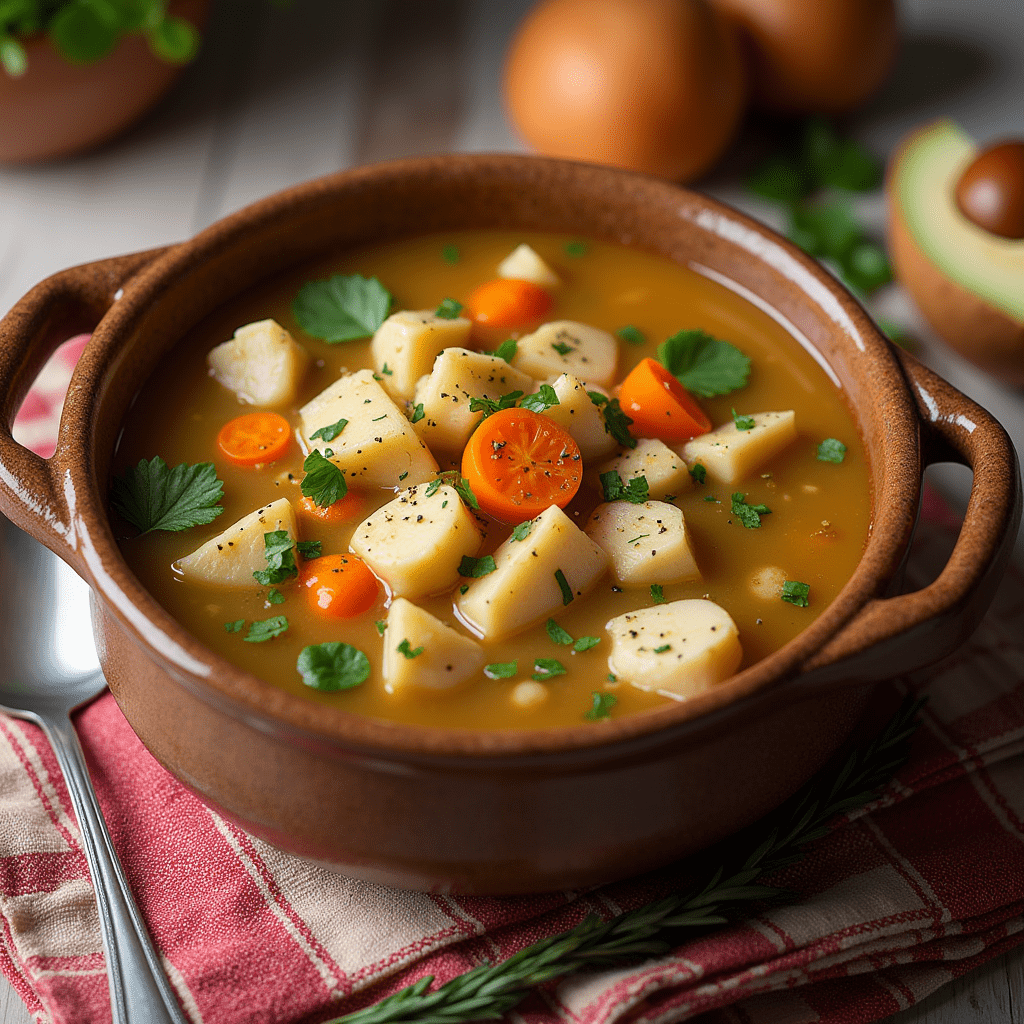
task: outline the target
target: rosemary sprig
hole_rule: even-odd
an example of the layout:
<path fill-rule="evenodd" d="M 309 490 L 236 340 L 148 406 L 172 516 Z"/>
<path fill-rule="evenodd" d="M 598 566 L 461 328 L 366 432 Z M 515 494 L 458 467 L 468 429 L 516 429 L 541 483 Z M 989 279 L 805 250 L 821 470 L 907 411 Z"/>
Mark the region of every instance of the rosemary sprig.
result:
<path fill-rule="evenodd" d="M 854 751 L 833 777 L 819 774 L 760 826 L 753 826 L 763 837 L 742 862 L 737 859 L 716 869 L 702 887 L 675 894 L 605 921 L 592 914 L 570 931 L 538 941 L 499 964 L 484 963 L 431 991 L 431 975 L 367 1008 L 333 1019 L 324 1024 L 447 1024 L 498 1019 L 518 1004 L 534 987 L 581 969 L 620 965 L 625 961 L 666 955 L 677 943 L 679 931 L 722 924 L 746 909 L 752 901 L 782 898 L 783 891 L 756 881 L 801 859 L 803 846 L 827 834 L 833 818 L 869 802 L 907 759 L 909 740 L 918 726 L 917 713 L 924 701 L 907 698 L 881 734 L 864 748 Z"/>

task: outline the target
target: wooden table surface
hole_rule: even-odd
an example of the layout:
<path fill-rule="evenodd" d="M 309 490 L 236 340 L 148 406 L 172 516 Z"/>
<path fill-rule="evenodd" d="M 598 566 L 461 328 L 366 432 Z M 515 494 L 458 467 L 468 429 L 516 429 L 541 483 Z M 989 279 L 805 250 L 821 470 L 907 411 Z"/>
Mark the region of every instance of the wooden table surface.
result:
<path fill-rule="evenodd" d="M 261 0 L 217 0 L 201 56 L 160 108 L 123 138 L 91 155 L 44 167 L 0 169 L 0 315 L 37 281 L 66 266 L 184 239 L 225 214 L 285 186 L 346 167 L 402 156 L 449 151 L 522 150 L 502 115 L 499 90 L 501 54 L 531 0 L 379 0 L 374 4 L 345 0 L 298 0 L 288 12 Z M 850 124 L 853 131 L 882 156 L 915 123 L 950 115 L 982 142 L 1006 135 L 1024 136 L 1024 0 L 898 0 L 904 42 L 897 70 L 882 94 Z M 891 1019 L 898 1024 L 951 1024 L 970 1021 L 1024 1024 L 1024 949 L 1010 952 Z M 923 359 L 995 414 L 1024 451 L 1024 394 L 999 386 L 943 349 L 924 327 L 900 290 L 893 286 L 873 299 L 871 311 L 904 322 L 921 338 Z M 769 220 L 773 212 L 745 196 L 726 171 L 697 186 Z M 30 1018 L 17 996 L 0 979 L 0 1024 L 22 1024 Z M 954 502 L 964 504 L 970 475 L 944 467 L 933 478 Z M 867 197 L 857 203 L 860 215 L 882 228 L 881 197 Z"/>

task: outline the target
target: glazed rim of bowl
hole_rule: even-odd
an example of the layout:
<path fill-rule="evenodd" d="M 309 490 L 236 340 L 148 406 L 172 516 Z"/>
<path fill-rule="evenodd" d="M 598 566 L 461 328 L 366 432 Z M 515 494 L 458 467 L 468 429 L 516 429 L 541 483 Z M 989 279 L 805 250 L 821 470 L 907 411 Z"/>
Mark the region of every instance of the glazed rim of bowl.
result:
<path fill-rule="evenodd" d="M 318 746 L 455 758 L 537 755 L 625 743 L 631 747 L 715 723 L 766 692 L 782 686 L 871 599 L 882 594 L 899 568 L 912 532 L 920 489 L 917 415 L 901 371 L 887 343 L 852 296 L 824 268 L 763 225 L 713 200 L 660 180 L 605 167 L 503 154 L 419 158 L 346 171 L 278 193 L 217 222 L 188 242 L 170 248 L 129 280 L 97 328 L 75 372 L 61 427 L 64 470 L 73 488 L 79 558 L 107 607 L 143 648 L 193 694 L 258 728 Z M 866 446 L 873 490 L 871 525 L 860 563 L 838 595 L 810 625 L 780 649 L 703 694 L 619 719 L 539 730 L 479 731 L 422 727 L 355 715 L 289 694 L 213 653 L 178 624 L 127 568 L 108 522 L 107 495 L 111 458 L 126 410 L 160 358 L 189 329 L 231 296 L 291 267 L 359 244 L 464 227 L 544 230 L 612 241 L 667 256 L 736 290 L 778 320 L 814 355 L 846 398 Z M 145 359 L 122 359 L 125 341 L 141 335 L 149 342 Z M 850 398 L 853 387 L 862 392 L 860 404 Z"/>

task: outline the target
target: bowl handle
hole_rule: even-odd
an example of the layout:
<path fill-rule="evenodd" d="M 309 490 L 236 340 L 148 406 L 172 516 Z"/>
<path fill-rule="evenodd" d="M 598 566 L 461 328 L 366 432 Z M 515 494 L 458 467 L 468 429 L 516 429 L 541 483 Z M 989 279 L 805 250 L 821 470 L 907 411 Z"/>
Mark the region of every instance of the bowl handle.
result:
<path fill-rule="evenodd" d="M 0 509 L 11 521 L 38 539 L 81 571 L 72 520 L 62 482 L 69 466 L 69 445 L 62 426 L 53 458 L 43 459 L 14 440 L 11 429 L 18 410 L 44 364 L 62 342 L 77 334 L 92 332 L 113 304 L 119 290 L 141 269 L 166 250 L 156 249 L 77 266 L 49 277 L 26 294 L 0 322 Z"/>
<path fill-rule="evenodd" d="M 961 645 L 976 628 L 992 600 L 1015 543 L 1022 502 L 1020 473 L 1014 446 L 1003 428 L 991 415 L 907 353 L 896 350 L 916 402 L 920 423 L 922 467 L 939 462 L 959 462 L 972 469 L 974 476 L 965 518 L 953 551 L 938 578 L 920 590 L 891 597 L 871 600 L 828 642 L 805 665 L 801 679 L 808 688 L 845 681 L 868 683 L 883 680 L 940 660 Z"/>

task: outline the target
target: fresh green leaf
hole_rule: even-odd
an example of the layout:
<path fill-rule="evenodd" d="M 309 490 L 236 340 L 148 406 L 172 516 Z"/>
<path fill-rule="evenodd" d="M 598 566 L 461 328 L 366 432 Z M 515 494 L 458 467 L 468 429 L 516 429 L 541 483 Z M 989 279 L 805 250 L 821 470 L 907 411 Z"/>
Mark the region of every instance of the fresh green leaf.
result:
<path fill-rule="evenodd" d="M 121 34 L 121 27 L 117 12 L 107 4 L 94 4 L 84 0 L 72 0 L 57 11 L 48 23 L 48 34 L 55 47 L 69 63 L 82 65 L 94 63 L 106 56 L 113 50 Z"/>
<path fill-rule="evenodd" d="M 513 530 L 509 538 L 510 542 L 518 542 L 524 540 L 530 533 L 534 524 L 534 520 L 528 520 L 517 525 Z"/>
<path fill-rule="evenodd" d="M 156 56 L 170 64 L 185 64 L 193 60 L 199 51 L 200 37 L 195 27 L 189 22 L 182 18 L 167 15 L 158 25 L 147 33 L 147 38 L 150 48 Z"/>
<path fill-rule="evenodd" d="M 781 594 L 781 600 L 799 607 L 807 607 L 809 603 L 809 598 L 810 586 L 804 582 L 786 580 L 784 583 Z"/>
<path fill-rule="evenodd" d="M 442 258 L 446 264 L 453 265 L 458 263 L 461 257 L 459 248 L 453 244 L 448 244 L 443 247 L 441 251 Z"/>
<path fill-rule="evenodd" d="M 892 270 L 887 254 L 881 246 L 869 240 L 861 240 L 847 254 L 840 265 L 844 279 L 856 289 L 868 294 L 893 280 Z"/>
<path fill-rule="evenodd" d="M 847 446 L 836 439 L 832 438 L 827 438 L 818 445 L 817 450 L 816 460 L 833 463 L 843 463 L 847 450 Z"/>
<path fill-rule="evenodd" d="M 577 639 L 573 644 L 573 651 L 576 653 L 582 653 L 593 648 L 600 643 L 600 637 L 585 636 Z"/>
<path fill-rule="evenodd" d="M 349 689 L 363 683 L 370 675 L 370 661 L 362 651 L 346 643 L 332 641 L 306 647 L 300 652 L 296 666 L 304 684 L 314 689 L 327 692 Z"/>
<path fill-rule="evenodd" d="M 224 630 L 229 633 L 236 633 L 240 632 L 244 625 L 246 620 L 244 619 L 240 619 L 230 622 L 224 622 Z"/>
<path fill-rule="evenodd" d="M 801 162 L 793 157 L 785 154 L 773 154 L 761 163 L 748 178 L 745 183 L 748 190 L 772 202 L 786 205 L 795 204 L 810 194 L 813 189 L 813 184 L 810 176 Z"/>
<path fill-rule="evenodd" d="M 213 463 L 179 464 L 172 469 L 158 456 L 148 462 L 143 459 L 134 467 L 129 467 L 122 477 L 113 478 L 111 489 L 111 504 L 117 513 L 144 534 L 154 530 L 175 532 L 211 522 L 224 511 L 218 504 L 223 496 L 223 482 L 218 479 Z"/>
<path fill-rule="evenodd" d="M 562 596 L 563 607 L 573 602 L 574 597 L 572 590 L 568 583 L 563 571 L 559 567 L 554 574 L 555 579 L 559 586 Z"/>
<path fill-rule="evenodd" d="M 25 74 L 28 68 L 27 55 L 23 45 L 19 41 L 4 34 L 0 34 L 0 65 L 11 78 L 18 78 Z"/>
<path fill-rule="evenodd" d="M 547 634 L 554 643 L 562 645 L 569 645 L 573 644 L 573 637 L 567 632 L 553 619 L 549 617 L 545 627 Z"/>
<path fill-rule="evenodd" d="M 313 540 L 309 541 L 297 541 L 295 546 L 300 555 L 307 560 L 313 560 L 321 557 L 322 553 L 322 541 L 318 540 Z"/>
<path fill-rule="evenodd" d="M 688 469 L 689 474 L 694 482 L 701 485 L 705 483 L 707 474 L 706 467 L 702 464 L 698 462 Z"/>
<path fill-rule="evenodd" d="M 273 588 L 268 591 L 267 600 L 270 604 L 275 605 L 281 604 L 285 602 L 285 595 L 281 593 L 278 589 Z"/>
<path fill-rule="evenodd" d="M 584 256 L 588 252 L 589 246 L 585 241 L 579 240 L 575 240 L 567 243 L 564 247 L 564 251 L 566 255 L 572 258 L 578 258 Z"/>
<path fill-rule="evenodd" d="M 337 466 L 314 448 L 304 460 L 303 467 L 305 474 L 300 486 L 303 496 L 311 498 L 318 507 L 326 508 L 347 495 L 347 484 L 343 473 Z"/>
<path fill-rule="evenodd" d="M 458 571 L 461 576 L 468 578 L 480 578 L 496 571 L 496 564 L 492 554 L 479 557 L 464 555 L 461 560 Z"/>
<path fill-rule="evenodd" d="M 302 286 L 293 303 L 292 310 L 296 320 L 307 334 L 333 344 L 371 336 L 382 324 L 390 311 L 392 296 L 376 277 L 366 279 L 359 274 L 347 275 L 335 275 L 328 279 L 309 282 Z"/>
<path fill-rule="evenodd" d="M 343 417 L 334 423 L 321 428 L 309 435 L 310 440 L 322 439 L 325 442 L 330 442 L 339 436 L 349 421 Z"/>
<path fill-rule="evenodd" d="M 511 363 L 517 352 L 517 341 L 514 339 L 507 339 L 500 344 L 493 354 L 497 357 L 502 359 L 508 363 Z"/>
<path fill-rule="evenodd" d="M 702 330 L 686 330 L 676 333 L 658 346 L 657 355 L 659 360 L 680 382 L 686 389 L 702 399 L 726 394 L 746 386 L 749 377 L 751 360 L 731 343 L 713 337 Z"/>
<path fill-rule="evenodd" d="M 514 407 L 516 403 L 524 394 L 520 389 L 502 396 L 497 400 L 486 397 L 470 397 L 470 412 L 484 412 L 481 421 L 494 413 L 505 409 Z"/>
<path fill-rule="evenodd" d="M 401 641 L 397 646 L 396 650 L 400 653 L 407 659 L 412 659 L 424 653 L 425 647 L 422 645 L 413 650 L 407 638 Z"/>
<path fill-rule="evenodd" d="M 638 346 L 643 345 L 646 341 L 646 337 L 638 328 L 633 325 L 625 325 L 615 332 L 617 337 L 629 344 Z"/>
<path fill-rule="evenodd" d="M 252 622 L 248 634 L 243 638 L 245 642 L 258 643 L 267 641 L 283 634 L 289 628 L 288 619 L 284 616 L 277 616 L 264 620 L 259 620 Z"/>
<path fill-rule="evenodd" d="M 551 343 L 551 347 L 560 355 L 564 357 L 575 350 L 573 346 L 561 341 Z"/>
<path fill-rule="evenodd" d="M 882 164 L 871 153 L 854 140 L 842 138 L 832 122 L 822 117 L 814 117 L 805 122 L 802 141 L 802 158 L 816 186 L 840 188 L 848 191 L 865 192 L 877 188 L 882 182 Z"/>
<path fill-rule="evenodd" d="M 479 503 L 467 480 L 456 470 L 447 470 L 442 472 L 425 487 L 425 496 L 430 497 L 444 484 L 451 486 L 457 493 L 464 503 L 475 510 L 479 510 Z"/>
<path fill-rule="evenodd" d="M 544 413 L 547 409 L 560 404 L 557 394 L 549 384 L 541 384 L 538 392 L 524 397 L 520 403 L 520 407 L 537 413 Z"/>
<path fill-rule="evenodd" d="M 756 425 L 755 419 L 751 416 L 742 416 L 737 414 L 735 408 L 731 408 L 732 416 L 735 426 L 738 431 L 748 431 L 753 429 Z"/>
<path fill-rule="evenodd" d="M 385 620 L 375 620 L 375 626 L 376 630 L 379 636 L 383 636 L 386 628 L 386 624 Z"/>
<path fill-rule="evenodd" d="M 611 711 L 617 702 L 617 698 L 614 694 L 606 692 L 592 691 L 592 706 L 583 715 L 584 719 L 593 721 L 603 719 L 609 717 Z"/>
<path fill-rule="evenodd" d="M 662 604 L 666 602 L 666 598 L 664 597 L 662 584 L 651 584 L 650 589 L 651 597 L 654 604 Z"/>
<path fill-rule="evenodd" d="M 278 530 L 264 533 L 265 555 L 268 565 L 267 569 L 253 571 L 253 576 L 261 586 L 276 585 L 296 576 L 298 572 L 293 551 L 293 541 L 286 530 Z"/>
<path fill-rule="evenodd" d="M 629 427 L 634 421 L 621 409 L 619 399 L 612 399 L 606 399 L 602 402 L 594 402 L 601 408 L 607 433 L 611 436 L 621 445 L 628 448 L 636 448 L 637 440 L 630 434 Z M 596 392 L 587 392 L 593 402 Z"/>
<path fill-rule="evenodd" d="M 761 516 L 771 513 L 771 509 L 763 504 L 756 504 L 752 505 L 746 502 L 744 494 L 737 492 L 732 495 L 731 512 L 739 519 L 743 526 L 749 529 L 755 529 L 761 526 Z"/>
<path fill-rule="evenodd" d="M 459 317 L 463 308 L 462 304 L 456 300 L 447 296 L 436 309 L 434 315 L 439 318 L 444 319 L 455 319 Z"/>
<path fill-rule="evenodd" d="M 862 229 L 856 220 L 848 203 L 844 201 L 838 201 L 799 206 L 791 210 L 788 231 L 789 238 L 811 255 L 821 258 L 828 258 L 843 266 L 850 251 L 863 237 Z"/>
<path fill-rule="evenodd" d="M 393 369 L 389 368 L 387 363 L 385 361 L 382 366 L 381 371 L 382 375 L 387 376 L 393 376 Z"/>
<path fill-rule="evenodd" d="M 460 585 L 459 590 L 460 594 L 463 595 L 467 592 L 469 588 L 468 584 Z"/>
<path fill-rule="evenodd" d="M 416 423 L 423 419 L 425 415 L 423 403 L 420 403 L 415 405 L 413 412 L 410 418 L 410 423 Z"/>
<path fill-rule="evenodd" d="M 667 652 L 671 650 L 671 644 L 664 644 L 653 649 L 653 653 L 659 654 Z"/>
<path fill-rule="evenodd" d="M 720 503 L 719 499 L 718 499 L 713 495 L 708 495 L 704 497 L 704 501 L 707 502 Z"/>
<path fill-rule="evenodd" d="M 567 670 L 563 664 L 556 659 L 538 658 L 534 662 L 532 678 L 536 681 L 544 681 L 555 676 L 566 674 Z"/>
<path fill-rule="evenodd" d="M 486 677 L 492 679 L 510 678 L 515 676 L 517 672 L 517 661 L 510 662 L 486 664 L 483 670 Z"/>
<path fill-rule="evenodd" d="M 642 504 L 649 500 L 649 486 L 645 475 L 631 477 L 628 483 L 624 484 L 618 472 L 614 470 L 609 470 L 599 475 L 603 496 L 606 502 L 621 500 L 634 504 Z"/>

